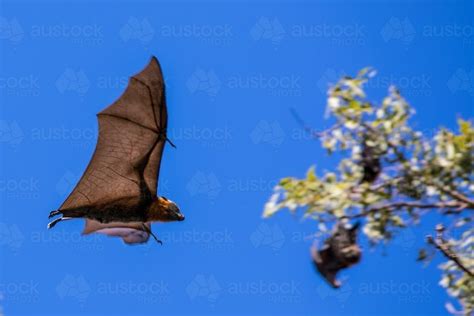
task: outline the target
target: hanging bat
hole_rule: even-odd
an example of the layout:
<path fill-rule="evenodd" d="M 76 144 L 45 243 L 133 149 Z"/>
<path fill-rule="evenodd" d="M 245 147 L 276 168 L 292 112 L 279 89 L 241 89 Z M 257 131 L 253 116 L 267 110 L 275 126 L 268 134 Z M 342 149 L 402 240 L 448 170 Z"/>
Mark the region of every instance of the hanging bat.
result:
<path fill-rule="evenodd" d="M 361 255 L 361 250 L 356 241 L 359 222 L 347 229 L 343 223 L 339 222 L 336 226 L 334 231 L 330 237 L 325 241 L 323 247 L 318 251 L 316 247 L 312 247 L 311 252 L 314 264 L 319 273 L 335 288 L 339 288 L 341 284 L 336 278 L 337 273 L 342 269 L 348 268 L 360 261 Z"/>
<path fill-rule="evenodd" d="M 127 88 L 120 98 L 97 115 L 99 123 L 99 133 L 97 145 L 91 161 L 77 185 L 58 210 L 51 211 L 49 218 L 61 215 L 48 224 L 48 228 L 54 227 L 58 222 L 71 219 L 84 218 L 86 222 L 83 234 L 102 233 L 111 236 L 121 237 L 126 244 L 146 243 L 151 235 L 157 242 L 162 243 L 151 231 L 151 222 L 183 221 L 184 217 L 175 203 L 162 196 L 157 196 L 157 183 L 164 146 L 167 141 L 174 147 L 167 137 L 167 112 L 164 80 L 158 60 L 153 56 L 146 68 L 136 75 L 130 78 Z"/>
<path fill-rule="evenodd" d="M 380 174 L 382 170 L 380 159 L 380 155 L 376 151 L 374 147 L 368 146 L 367 142 L 369 141 L 369 137 L 366 133 L 363 138 L 361 158 L 361 163 L 363 170 L 363 175 L 360 183 L 372 183 L 377 179 Z"/>

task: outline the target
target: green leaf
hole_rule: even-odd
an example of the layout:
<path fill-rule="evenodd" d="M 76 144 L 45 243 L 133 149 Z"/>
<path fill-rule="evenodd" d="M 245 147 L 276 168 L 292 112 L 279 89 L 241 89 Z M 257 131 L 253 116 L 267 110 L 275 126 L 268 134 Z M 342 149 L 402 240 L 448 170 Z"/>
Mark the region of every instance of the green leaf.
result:
<path fill-rule="evenodd" d="M 315 172 L 315 166 L 312 166 L 307 172 L 306 177 L 307 181 L 308 181 L 312 182 L 317 180 L 317 178 Z"/>

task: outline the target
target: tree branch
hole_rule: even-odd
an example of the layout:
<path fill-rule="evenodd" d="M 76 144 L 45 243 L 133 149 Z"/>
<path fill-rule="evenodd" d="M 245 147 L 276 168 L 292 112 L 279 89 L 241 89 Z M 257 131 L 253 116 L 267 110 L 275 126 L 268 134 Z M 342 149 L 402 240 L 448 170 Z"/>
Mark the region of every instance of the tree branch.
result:
<path fill-rule="evenodd" d="M 468 197 L 464 195 L 460 192 L 455 190 L 449 189 L 451 188 L 445 187 L 437 186 L 441 191 L 450 196 L 468 205 L 469 208 L 474 208 L 474 200 L 469 199 Z"/>
<path fill-rule="evenodd" d="M 437 249 L 441 251 L 444 256 L 449 260 L 453 261 L 457 266 L 471 277 L 474 277 L 474 273 L 467 267 L 462 263 L 458 256 L 455 252 L 451 250 L 448 244 L 444 239 L 442 235 L 444 228 L 440 225 L 437 229 L 437 235 L 435 239 L 431 236 L 427 236 L 427 243 L 434 245 Z"/>
<path fill-rule="evenodd" d="M 306 132 L 310 134 L 313 138 L 318 139 L 324 136 L 330 132 L 342 126 L 342 124 L 340 123 L 335 124 L 329 128 L 325 130 L 319 131 L 313 129 L 313 128 L 306 124 L 306 123 L 300 116 L 294 108 L 290 108 L 290 110 L 292 114 L 295 119 L 302 127 Z"/>
<path fill-rule="evenodd" d="M 443 209 L 448 208 L 455 208 L 460 210 L 465 209 L 468 205 L 459 201 L 451 200 L 451 201 L 432 203 L 410 202 L 404 201 L 406 202 L 396 202 L 382 205 L 370 208 L 362 212 L 350 217 L 357 218 L 364 217 L 372 213 L 383 211 L 391 211 L 398 210 L 404 208 L 432 209 L 433 208 Z"/>

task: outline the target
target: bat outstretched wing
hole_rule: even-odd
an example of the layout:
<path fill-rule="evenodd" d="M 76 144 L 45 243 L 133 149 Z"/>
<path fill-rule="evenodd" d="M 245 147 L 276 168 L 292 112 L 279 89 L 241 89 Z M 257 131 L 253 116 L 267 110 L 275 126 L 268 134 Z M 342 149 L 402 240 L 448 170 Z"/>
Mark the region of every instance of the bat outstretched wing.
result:
<path fill-rule="evenodd" d="M 160 65 L 157 59 L 153 57 L 145 69 L 136 75 L 130 78 L 128 86 L 119 99 L 98 114 L 99 128 L 98 142 L 92 158 L 82 177 L 72 192 L 58 210 L 94 205 L 98 203 L 105 203 L 125 197 L 148 195 L 156 197 L 158 176 L 164 145 L 166 141 L 167 113 L 165 98 L 165 87 Z"/>

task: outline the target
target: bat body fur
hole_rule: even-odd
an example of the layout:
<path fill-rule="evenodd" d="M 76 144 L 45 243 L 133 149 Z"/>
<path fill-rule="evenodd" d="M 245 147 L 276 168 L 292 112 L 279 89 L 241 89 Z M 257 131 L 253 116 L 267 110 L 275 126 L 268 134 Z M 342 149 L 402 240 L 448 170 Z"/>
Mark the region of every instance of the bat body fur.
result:
<path fill-rule="evenodd" d="M 101 223 L 122 222 L 155 222 L 179 221 L 184 219 L 183 215 L 174 213 L 172 209 L 171 202 L 161 197 L 159 197 L 149 201 L 143 200 L 139 197 L 133 196 L 121 198 L 113 201 L 99 203 L 94 206 L 85 206 L 60 210 L 61 214 L 65 217 L 76 218 L 86 218 L 97 221 Z"/>
<path fill-rule="evenodd" d="M 311 254 L 316 268 L 321 275 L 327 280 L 329 284 L 335 288 L 340 288 L 340 283 L 336 278 L 338 272 L 355 264 L 360 261 L 361 255 L 361 250 L 356 241 L 358 224 L 350 228 L 345 228 L 342 223 L 338 223 L 333 233 L 324 243 L 323 247 L 319 250 L 314 247 L 311 250 Z"/>
<path fill-rule="evenodd" d="M 376 181 L 381 172 L 382 168 L 380 159 L 380 155 L 376 152 L 375 148 L 368 145 L 368 141 L 370 140 L 368 133 L 363 137 L 362 150 L 361 165 L 363 168 L 363 176 L 360 183 L 372 183 Z"/>

